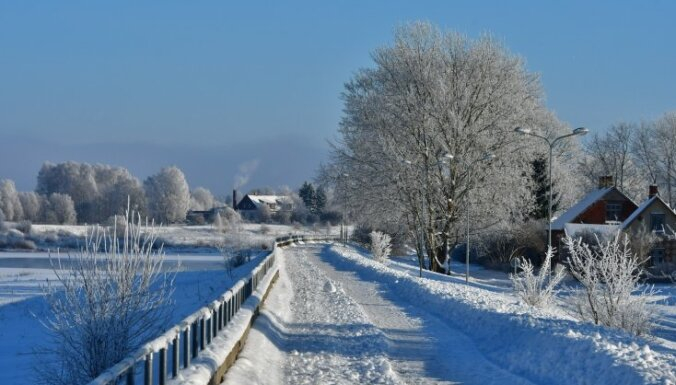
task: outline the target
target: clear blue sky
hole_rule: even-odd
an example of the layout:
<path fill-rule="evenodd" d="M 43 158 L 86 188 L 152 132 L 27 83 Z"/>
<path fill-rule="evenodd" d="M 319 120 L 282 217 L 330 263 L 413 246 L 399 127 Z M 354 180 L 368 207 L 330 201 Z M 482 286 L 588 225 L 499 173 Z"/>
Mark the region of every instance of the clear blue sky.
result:
<path fill-rule="evenodd" d="M 408 21 L 423 20 L 476 37 L 486 31 L 501 39 L 511 51 L 524 57 L 530 70 L 541 74 L 548 105 L 568 124 L 602 131 L 616 121 L 651 119 L 676 108 L 676 1 L 569 1 L 565 2 L 533 1 L 308 1 L 299 2 L 153 1 L 60 1 L 0 0 L 0 141 L 0 176 L 15 179 L 23 190 L 33 188 L 37 166 L 43 161 L 77 160 L 114 162 L 134 169 L 139 160 L 83 153 L 90 143 L 152 143 L 169 151 L 226 151 L 262 143 L 261 149 L 279 140 L 300 143 L 310 151 L 293 150 L 298 162 L 313 165 L 287 181 L 288 185 L 309 178 L 327 148 L 326 139 L 334 135 L 343 109 L 339 98 L 343 85 L 358 68 L 371 65 L 370 51 L 391 41 L 393 28 Z M 61 149 L 52 153 L 21 151 L 26 160 L 9 166 L 1 150 L 39 139 L 44 146 Z M 232 176 L 217 176 L 226 182 L 209 185 L 217 169 L 194 166 L 193 174 L 187 173 L 192 185 L 205 185 L 214 189 L 227 189 Z M 278 185 L 284 181 L 264 176 L 268 165 L 260 163 L 256 185 Z M 234 159 L 221 159 L 232 164 L 249 159 Z M 136 167 L 141 178 L 150 171 Z M 167 157 L 163 162 L 182 164 Z M 30 174 L 26 182 L 19 175 Z M 253 152 L 252 159 L 264 156 Z M 33 167 L 22 171 L 21 164 Z"/>

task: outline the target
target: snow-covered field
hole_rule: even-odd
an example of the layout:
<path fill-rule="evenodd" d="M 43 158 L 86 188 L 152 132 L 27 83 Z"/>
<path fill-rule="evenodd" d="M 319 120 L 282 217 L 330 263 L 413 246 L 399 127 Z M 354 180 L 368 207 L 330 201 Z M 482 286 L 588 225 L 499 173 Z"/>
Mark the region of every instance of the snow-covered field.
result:
<path fill-rule="evenodd" d="M 225 379 L 228 384 L 330 383 L 335 384 L 368 383 L 469 383 L 610 384 L 676 383 L 676 355 L 669 334 L 649 340 L 633 338 L 625 333 L 578 322 L 565 309 L 555 305 L 546 310 L 534 310 L 523 304 L 512 294 L 505 274 L 473 269 L 471 285 L 466 285 L 462 275 L 444 276 L 430 273 L 420 280 L 417 270 L 409 263 L 392 261 L 385 265 L 375 262 L 358 249 L 334 245 L 311 245 L 285 249 L 280 278 L 254 327 L 244 351 Z M 666 301 L 655 310 L 673 313 L 673 291 L 668 291 Z"/>

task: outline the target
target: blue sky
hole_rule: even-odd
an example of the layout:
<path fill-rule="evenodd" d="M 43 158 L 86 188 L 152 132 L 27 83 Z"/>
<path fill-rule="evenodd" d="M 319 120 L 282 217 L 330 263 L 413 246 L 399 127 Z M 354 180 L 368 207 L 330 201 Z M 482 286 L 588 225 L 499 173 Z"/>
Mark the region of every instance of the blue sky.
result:
<path fill-rule="evenodd" d="M 0 1 L 0 176 L 15 179 L 21 189 L 33 189 L 38 166 L 44 161 L 74 160 L 120 164 L 143 178 L 167 163 L 184 165 L 191 186 L 204 185 L 219 192 L 230 189 L 237 165 L 252 159 L 273 159 L 261 161 L 249 187 L 287 184 L 293 186 L 310 177 L 327 152 L 326 140 L 334 136 L 342 111 L 340 91 L 356 69 L 371 65 L 369 52 L 391 41 L 394 27 L 413 20 L 423 20 L 475 37 L 487 32 L 502 40 L 511 51 L 524 57 L 530 70 L 541 74 L 548 106 L 572 126 L 603 130 L 615 122 L 653 119 L 676 107 L 676 24 L 673 20 L 676 2 L 577 1 L 557 2 L 529 1 L 334 1 L 273 2 L 175 1 Z M 280 176 L 284 160 L 289 157 L 301 168 L 291 176 Z M 152 144 L 146 155 L 123 150 L 131 145 Z M 1 150 L 9 147 L 26 161 L 13 163 Z M 186 154 L 213 154 L 203 160 Z M 290 150 L 282 150 L 276 143 L 290 144 Z M 92 146 L 106 149 L 93 153 Z M 181 152 L 174 160 L 170 154 Z"/>

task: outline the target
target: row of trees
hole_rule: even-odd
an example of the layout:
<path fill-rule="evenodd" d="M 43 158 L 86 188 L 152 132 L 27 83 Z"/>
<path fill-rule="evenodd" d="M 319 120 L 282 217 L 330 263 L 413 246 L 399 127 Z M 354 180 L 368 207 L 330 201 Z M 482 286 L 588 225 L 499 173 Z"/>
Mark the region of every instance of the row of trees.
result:
<path fill-rule="evenodd" d="M 63 224 L 86 223 L 103 223 L 114 216 L 124 214 L 129 199 L 131 209 L 160 223 L 172 223 L 184 221 L 188 209 L 205 210 L 223 204 L 216 200 L 211 192 L 204 188 L 197 188 L 191 192 L 183 172 L 176 167 L 166 167 L 148 178 L 142 183 L 125 168 L 99 164 L 93 165 L 85 163 L 67 162 L 59 164 L 44 163 L 38 174 L 36 192 L 18 192 L 12 180 L 0 180 L 0 219 L 11 221 L 27 220 L 39 223 L 56 223 Z"/>
<path fill-rule="evenodd" d="M 463 242 L 466 210 L 471 209 L 471 233 L 510 228 L 542 213 L 542 181 L 532 177 L 537 169 L 546 169 L 542 160 L 548 149 L 543 141 L 516 135 L 513 128 L 520 126 L 538 129 L 541 135 L 553 137 L 570 131 L 544 106 L 539 78 L 526 70 L 522 60 L 489 36 L 474 40 L 452 32 L 442 32 L 428 23 L 416 23 L 397 29 L 394 44 L 379 49 L 372 53 L 375 67 L 360 70 L 346 85 L 343 95 L 345 113 L 339 129 L 339 141 L 334 143 L 331 161 L 321 170 L 321 179 L 333 183 L 337 197 L 350 197 L 348 206 L 353 219 L 390 233 L 404 233 L 414 239 L 421 265 L 426 254 L 433 265 L 444 260 L 444 245 Z M 576 141 L 566 141 L 556 148 L 554 170 L 558 200 L 562 206 L 574 201 L 579 195 L 572 170 L 579 153 Z"/>
<path fill-rule="evenodd" d="M 664 199 L 673 207 L 676 202 L 676 112 L 670 112 L 653 121 L 646 121 L 639 123 L 618 123 L 609 128 L 605 133 L 595 134 L 585 146 L 585 156 L 580 163 L 580 171 L 585 176 L 587 187 L 592 188 L 597 182 L 599 176 L 612 175 L 617 186 L 631 197 L 640 200 L 645 197 L 647 185 L 652 184 L 658 185 Z"/>

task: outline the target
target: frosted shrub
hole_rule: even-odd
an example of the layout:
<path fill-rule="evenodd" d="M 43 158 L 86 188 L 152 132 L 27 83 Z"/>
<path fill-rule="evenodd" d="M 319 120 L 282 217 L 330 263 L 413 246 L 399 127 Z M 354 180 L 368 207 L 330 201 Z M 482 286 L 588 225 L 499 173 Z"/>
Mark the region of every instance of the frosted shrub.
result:
<path fill-rule="evenodd" d="M 389 256 L 391 252 L 391 237 L 387 234 L 377 231 L 373 231 L 370 233 L 371 243 L 371 251 L 375 260 L 380 262 L 384 262 Z"/>
<path fill-rule="evenodd" d="M 553 254 L 553 250 L 550 246 L 546 252 L 545 259 L 542 266 L 536 275 L 533 264 L 528 259 L 522 259 L 519 266 L 522 272 L 517 274 L 511 274 L 510 277 L 515 291 L 522 300 L 529 305 L 537 307 L 542 307 L 548 305 L 557 292 L 556 287 L 565 276 L 565 270 L 559 269 L 553 276 L 551 273 L 551 262 Z"/>
<path fill-rule="evenodd" d="M 569 254 L 570 270 L 574 277 L 581 283 L 582 287 L 573 298 L 575 311 L 580 320 L 591 321 L 598 325 L 623 329 L 638 336 L 648 334 L 652 327 L 652 314 L 648 306 L 649 296 L 655 294 L 654 289 L 639 284 L 642 271 L 642 262 L 635 257 L 629 247 L 629 240 L 618 233 L 613 239 L 606 241 L 598 241 L 598 246 L 591 247 L 580 239 L 576 240 L 569 237 L 565 239 Z"/>
<path fill-rule="evenodd" d="M 83 249 L 65 260 L 58 258 L 52 261 L 59 285 L 46 287 L 50 314 L 43 323 L 49 330 L 50 339 L 44 349 L 51 359 L 37 368 L 44 383 L 55 384 L 85 384 L 127 356 L 163 330 L 168 319 L 170 299 L 174 284 L 173 279 L 174 275 L 162 272 L 163 252 L 153 250 L 155 238 L 153 228 L 142 234 L 142 223 L 139 215 L 132 225 L 126 227 L 122 239 L 109 235 L 100 227 L 93 228 L 87 237 Z M 133 216 L 127 210 L 126 219 L 134 221 Z"/>

